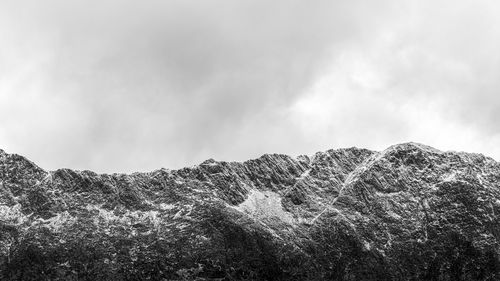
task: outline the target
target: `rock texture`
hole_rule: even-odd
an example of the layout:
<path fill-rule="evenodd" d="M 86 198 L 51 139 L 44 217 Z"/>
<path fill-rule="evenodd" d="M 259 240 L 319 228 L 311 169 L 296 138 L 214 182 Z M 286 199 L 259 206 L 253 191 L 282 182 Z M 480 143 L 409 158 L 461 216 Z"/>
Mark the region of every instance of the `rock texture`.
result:
<path fill-rule="evenodd" d="M 241 163 L 208 160 L 195 167 L 173 170 L 160 169 L 149 173 L 117 174 L 110 175 L 64 169 L 47 172 L 21 156 L 0 151 L 0 280 L 500 280 L 500 164 L 492 159 L 479 154 L 444 152 L 419 144 L 407 143 L 393 146 L 381 152 L 354 148 L 333 150 L 295 158 L 285 155 L 271 154 Z"/>

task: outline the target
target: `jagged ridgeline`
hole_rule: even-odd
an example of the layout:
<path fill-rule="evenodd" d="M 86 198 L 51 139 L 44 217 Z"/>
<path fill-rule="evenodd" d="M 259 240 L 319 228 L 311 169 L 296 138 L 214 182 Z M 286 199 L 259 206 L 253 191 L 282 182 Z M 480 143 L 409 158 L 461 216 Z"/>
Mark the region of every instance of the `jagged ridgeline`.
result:
<path fill-rule="evenodd" d="M 149 173 L 119 174 L 103 174 L 65 169 L 47 172 L 21 156 L 0 151 L 0 280 L 500 280 L 500 164 L 492 159 L 479 154 L 444 152 L 419 144 L 408 143 L 393 146 L 381 152 L 354 148 L 333 150 L 295 158 L 285 155 L 271 154 L 241 163 L 208 160 L 195 167 L 173 170 L 160 169 Z"/>

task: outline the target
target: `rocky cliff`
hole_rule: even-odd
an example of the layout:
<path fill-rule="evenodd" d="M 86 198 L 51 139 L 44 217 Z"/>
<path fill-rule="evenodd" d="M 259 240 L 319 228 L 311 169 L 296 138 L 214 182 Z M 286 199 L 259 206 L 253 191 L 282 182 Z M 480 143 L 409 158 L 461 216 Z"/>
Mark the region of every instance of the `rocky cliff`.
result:
<path fill-rule="evenodd" d="M 0 151 L 0 280 L 500 280 L 500 164 L 490 158 L 477 154 L 440 151 L 420 144 L 407 143 L 393 146 L 381 152 L 355 148 L 333 150 L 295 158 L 285 155 L 271 154 L 241 163 L 208 160 L 195 167 L 173 170 L 161 169 L 149 173 L 119 174 L 103 174 L 65 169 L 46 171 L 21 156 Z"/>

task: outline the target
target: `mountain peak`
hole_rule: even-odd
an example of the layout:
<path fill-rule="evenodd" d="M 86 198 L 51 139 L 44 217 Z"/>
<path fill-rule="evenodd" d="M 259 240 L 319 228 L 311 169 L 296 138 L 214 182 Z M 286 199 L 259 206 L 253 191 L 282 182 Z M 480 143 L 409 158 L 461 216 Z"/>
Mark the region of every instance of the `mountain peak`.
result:
<path fill-rule="evenodd" d="M 435 153 L 442 153 L 442 151 L 427 145 L 415 142 L 405 142 L 407 143 L 402 143 L 393 145 L 389 147 L 385 150 L 383 151 L 398 150 L 420 150 Z"/>

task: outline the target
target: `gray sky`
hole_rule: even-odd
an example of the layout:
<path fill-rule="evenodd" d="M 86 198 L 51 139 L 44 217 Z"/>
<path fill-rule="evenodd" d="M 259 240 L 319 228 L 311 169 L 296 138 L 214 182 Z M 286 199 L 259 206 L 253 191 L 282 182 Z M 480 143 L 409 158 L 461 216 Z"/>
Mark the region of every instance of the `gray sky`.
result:
<path fill-rule="evenodd" d="M 379 150 L 396 143 L 411 141 L 421 142 L 443 150 L 459 150 L 483 153 L 500 160 L 500 2 L 493 0 L 456 1 L 426 0 L 363 1 L 229 0 L 225 1 L 161 0 L 39 1 L 0 1 L 0 147 L 8 152 L 22 154 L 47 169 L 65 167 L 103 172 L 147 171 L 162 167 L 175 168 L 196 164 L 208 158 L 220 160 L 244 160 L 272 152 L 300 155 L 333 148 L 356 146 Z"/>

